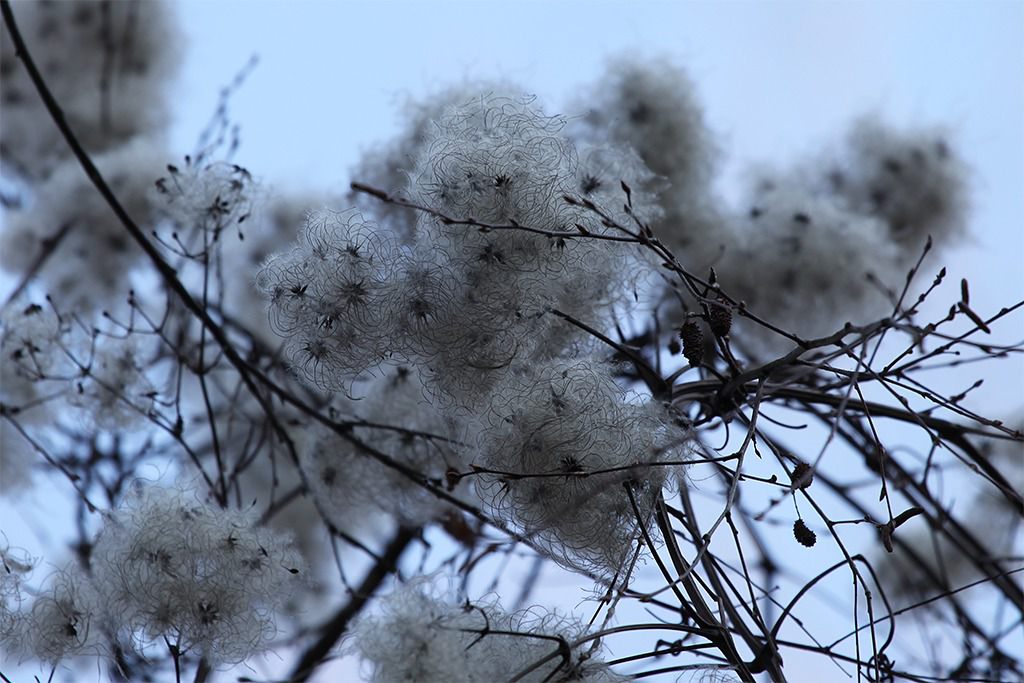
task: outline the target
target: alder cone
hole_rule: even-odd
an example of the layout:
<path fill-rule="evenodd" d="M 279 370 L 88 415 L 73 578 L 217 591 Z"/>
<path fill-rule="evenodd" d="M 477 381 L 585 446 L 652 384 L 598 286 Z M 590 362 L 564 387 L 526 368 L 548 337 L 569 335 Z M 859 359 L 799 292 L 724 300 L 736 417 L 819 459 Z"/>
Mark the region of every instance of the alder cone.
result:
<path fill-rule="evenodd" d="M 684 323 L 680 329 L 679 334 L 683 347 L 683 354 L 692 366 L 698 366 L 702 364 L 704 352 L 704 347 L 703 343 L 704 339 L 702 330 L 697 322 L 691 320 Z"/>
<path fill-rule="evenodd" d="M 722 301 L 709 305 L 709 323 L 712 331 L 715 336 L 721 338 L 727 336 L 731 330 L 732 320 L 732 311 Z"/>
<path fill-rule="evenodd" d="M 799 543 L 804 546 L 809 548 L 814 546 L 816 542 L 816 534 L 808 528 L 802 519 L 797 519 L 794 523 L 793 530 L 794 536 Z"/>

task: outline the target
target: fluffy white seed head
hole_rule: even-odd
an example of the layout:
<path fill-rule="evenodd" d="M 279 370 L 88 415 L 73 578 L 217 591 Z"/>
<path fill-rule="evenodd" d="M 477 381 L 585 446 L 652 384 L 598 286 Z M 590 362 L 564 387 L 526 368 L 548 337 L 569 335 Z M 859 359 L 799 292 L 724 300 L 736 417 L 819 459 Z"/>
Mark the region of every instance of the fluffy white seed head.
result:
<path fill-rule="evenodd" d="M 153 203 L 178 230 L 187 234 L 207 232 L 214 240 L 226 229 L 239 227 L 250 215 L 257 189 L 250 173 L 239 165 L 223 162 L 194 161 L 187 157 L 182 167 L 173 164 L 166 167 L 167 174 L 157 180 L 152 191 L 155 195 L 152 199 Z"/>
<path fill-rule="evenodd" d="M 650 216 L 655 233 L 676 251 L 676 255 L 684 264 L 703 273 L 717 254 L 722 223 L 711 186 L 720 152 L 706 123 L 703 108 L 696 98 L 694 86 L 685 71 L 665 59 L 644 60 L 627 57 L 610 62 L 607 72 L 579 104 L 588 114 L 569 128 L 574 139 L 599 145 L 613 144 L 633 149 L 653 175 L 632 174 L 631 187 L 639 193 L 638 206 L 657 196 L 662 210 Z"/>
<path fill-rule="evenodd" d="M 0 316 L 0 399 L 8 406 L 24 407 L 40 397 L 41 388 L 48 378 L 72 373 L 69 361 L 61 350 L 61 340 L 66 334 L 67 326 L 49 306 L 37 303 L 14 302 Z"/>
<path fill-rule="evenodd" d="M 399 367 L 365 384 L 366 396 L 358 400 L 338 399 L 336 405 L 339 413 L 380 427 L 363 426 L 352 428 L 351 435 L 358 441 L 406 466 L 454 495 L 465 495 L 468 486 L 450 487 L 443 483 L 449 470 L 465 471 L 462 453 L 449 441 L 458 432 L 455 422 L 445 416 L 429 398 L 415 369 Z M 450 506 L 426 489 L 399 472 L 379 462 L 324 425 L 311 428 L 300 451 L 300 460 L 319 508 L 336 527 L 348 528 L 369 510 L 383 512 L 406 524 L 422 525 L 443 516 Z"/>
<path fill-rule="evenodd" d="M 708 186 L 715 170 L 717 151 L 705 122 L 703 108 L 697 100 L 694 85 L 684 70 L 664 59 L 646 60 L 623 58 L 609 63 L 607 72 L 593 89 L 594 93 L 584 101 L 587 113 L 579 129 L 581 137 L 600 140 L 609 134 L 616 140 L 632 147 L 654 173 L 668 179 L 674 193 L 701 191 Z"/>
<path fill-rule="evenodd" d="M 94 582 L 118 634 L 141 647 L 166 638 L 183 652 L 193 652 L 216 664 L 238 662 L 266 648 L 276 633 L 275 614 L 303 579 L 304 566 L 288 540 L 257 524 L 251 511 L 221 510 L 200 501 L 189 491 L 153 487 L 138 487 L 120 508 L 110 513 L 94 545 L 91 559 Z"/>
<path fill-rule="evenodd" d="M 633 149 L 623 143 L 613 146 L 611 142 L 605 140 L 600 143 L 577 142 L 578 163 L 576 174 L 575 192 L 607 210 L 618 223 L 631 229 L 635 228 L 633 216 L 646 223 L 650 223 L 662 217 L 664 212 L 660 205 L 660 194 L 670 186 L 664 177 L 656 175 Z M 631 216 L 624 208 L 627 201 L 632 205 Z M 623 183 L 629 188 L 630 194 L 626 194 Z"/>
<path fill-rule="evenodd" d="M 35 597 L 28 612 L 22 619 L 21 650 L 23 654 L 53 664 L 63 659 L 90 651 L 97 651 L 100 640 L 99 627 L 103 605 L 87 576 L 75 567 L 71 566 L 52 575 L 40 595 Z"/>
<path fill-rule="evenodd" d="M 435 122 L 441 119 L 446 111 L 471 101 L 485 93 L 495 96 L 506 96 L 524 91 L 520 88 L 502 82 L 468 82 L 442 89 L 421 99 L 408 98 L 403 104 L 401 114 L 403 131 L 389 143 L 378 145 L 365 152 L 351 174 L 352 179 L 396 196 L 408 198 L 409 178 L 433 133 Z M 364 215 L 390 227 L 404 244 L 412 244 L 420 215 L 414 210 L 385 203 L 361 193 L 352 193 L 351 198 Z"/>
<path fill-rule="evenodd" d="M 15 496 L 30 489 L 32 468 L 37 456 L 33 445 L 21 431 L 26 429 L 33 438 L 39 438 L 38 432 L 47 429 L 54 420 L 49 399 L 66 391 L 67 378 L 77 374 L 62 347 L 67 326 L 49 306 L 20 301 L 11 304 L 0 316 L 0 402 L 10 411 L 11 419 L 0 419 L 0 495 Z"/>
<path fill-rule="evenodd" d="M 581 197 L 581 171 L 575 146 L 564 133 L 564 119 L 545 115 L 530 98 L 487 95 L 447 109 L 427 136 L 410 181 L 409 194 L 420 203 L 453 218 L 471 218 L 496 225 L 517 226 L 557 233 L 553 236 L 508 229 L 484 230 L 421 216 L 410 274 L 422 281 L 435 279 L 431 271 L 445 272 L 456 285 L 441 295 L 445 306 L 430 306 L 410 338 L 428 360 L 430 378 L 437 380 L 442 395 L 464 406 L 477 403 L 510 369 L 515 361 L 532 357 L 541 350 L 554 356 L 572 340 L 571 329 L 544 314 L 554 308 L 583 319 L 593 319 L 608 303 L 610 294 L 624 279 L 622 250 L 599 241 L 572 238 L 580 224 L 596 235 L 610 231 L 596 213 L 564 197 Z M 588 168 L 607 175 L 627 170 L 638 177 L 650 175 L 634 155 L 594 145 L 586 149 Z M 587 199 L 599 204 L 606 196 L 589 187 L 593 195 Z M 612 200 L 621 207 L 624 193 Z"/>
<path fill-rule="evenodd" d="M 257 281 L 269 300 L 274 330 L 286 339 L 286 352 L 301 375 L 320 388 L 345 389 L 355 377 L 388 361 L 418 365 L 429 389 L 445 404 L 465 409 L 479 403 L 517 362 L 539 355 L 552 358 L 580 336 L 578 329 L 548 314 L 553 308 L 593 323 L 601 317 L 630 270 L 616 244 L 581 238 L 576 225 L 598 235 L 613 230 L 582 201 L 565 201 L 587 189 L 595 205 L 605 198 L 621 206 L 625 192 L 581 188 L 581 173 L 574 144 L 563 133 L 564 119 L 545 115 L 530 98 L 483 94 L 451 105 L 453 93 L 424 104 L 416 117 L 412 165 L 404 195 L 433 210 L 456 219 L 469 218 L 509 228 L 519 226 L 557 234 L 548 235 L 517 229 L 480 229 L 422 213 L 414 237 L 383 231 L 354 212 L 311 217 L 296 249 L 270 259 Z M 641 184 L 654 177 L 631 151 L 588 145 L 586 152 L 588 167 L 611 183 L 612 175 L 627 174 Z M 338 244 L 365 241 L 374 260 L 355 263 Z M 426 116 L 437 116 L 427 127 Z"/>
<path fill-rule="evenodd" d="M 143 421 L 150 410 L 158 391 L 145 374 L 151 355 L 145 340 L 137 335 L 121 337 L 97 335 L 93 352 L 86 362 L 86 376 L 74 382 L 74 387 L 68 394 L 69 403 L 80 411 L 81 416 L 87 423 L 100 429 L 115 430 L 128 428 Z"/>
<path fill-rule="evenodd" d="M 393 277 L 398 252 L 389 234 L 364 221 L 357 211 L 341 213 L 322 211 L 309 214 L 295 247 L 270 259 L 257 277 L 257 285 L 269 301 L 268 311 L 273 329 L 285 339 L 285 353 L 298 375 L 315 386 L 333 391 L 348 386 L 354 377 L 377 366 L 387 357 L 392 345 L 394 321 L 387 308 L 389 285 Z"/>
<path fill-rule="evenodd" d="M 0 549 L 0 651 L 15 652 L 18 648 L 18 640 L 25 627 L 22 610 L 23 604 L 26 599 L 24 583 L 26 578 L 33 569 L 34 561 L 25 553 L 6 546 Z"/>
<path fill-rule="evenodd" d="M 452 681 L 479 683 L 509 679 L 543 660 L 548 660 L 519 679 L 533 683 L 544 681 L 579 681 L 589 683 L 613 683 L 626 680 L 607 667 L 589 648 L 590 643 L 569 650 L 567 659 L 555 654 L 586 633 L 586 628 L 576 620 L 553 613 L 526 612 L 506 613 L 496 604 L 487 602 L 455 604 L 430 594 L 422 581 L 403 586 L 381 600 L 379 613 L 366 615 L 356 622 L 352 647 L 367 666 L 371 682 L 414 681 L 422 683 L 445 683 Z"/>
<path fill-rule="evenodd" d="M 650 528 L 652 504 L 671 471 L 663 463 L 684 459 L 686 433 L 672 422 L 659 406 L 630 399 L 613 381 L 609 368 L 599 363 L 555 361 L 525 371 L 501 386 L 483 418 L 474 464 L 495 472 L 487 475 L 478 487 L 495 512 L 535 539 L 559 562 L 569 567 L 610 574 L 621 570 L 641 535 L 641 527 Z"/>
<path fill-rule="evenodd" d="M 920 256 L 929 234 L 940 245 L 964 233 L 967 198 L 964 164 L 951 150 L 948 133 L 938 130 L 899 131 L 874 119 L 864 118 L 853 127 L 841 152 L 832 154 L 827 162 L 806 163 L 784 173 L 758 170 L 744 205 L 728 220 L 727 228 L 719 233 L 725 248 L 714 264 L 725 290 L 745 302 L 752 311 L 806 338 L 836 332 L 846 321 L 858 323 L 886 315 L 893 305 L 884 290 L 900 290 L 908 270 Z M 776 352 L 788 344 L 763 329 L 739 323 L 758 344 Z M 870 283 L 869 272 L 878 282 Z"/>
<path fill-rule="evenodd" d="M 733 218 L 738 243 L 726 252 L 717 269 L 724 290 L 745 302 L 751 311 L 782 327 L 806 338 L 832 333 L 848 321 L 858 324 L 886 314 L 889 305 L 879 287 L 868 280 L 869 272 L 890 285 L 901 281 L 897 250 L 887 238 L 885 225 L 876 218 L 851 212 L 833 198 L 816 194 L 788 178 L 767 176 L 754 186 L 747 211 Z M 773 348 L 775 344 L 788 344 L 761 327 L 745 326 L 749 335 Z"/>
<path fill-rule="evenodd" d="M 313 207 L 331 206 L 334 202 L 330 196 L 318 193 L 289 194 L 270 191 L 270 195 L 255 204 L 252 216 L 239 226 L 241 238 L 228 234 L 222 242 L 221 254 L 223 261 L 225 306 L 230 316 L 265 343 L 276 346 L 280 341 L 269 327 L 266 302 L 254 282 L 263 265 L 275 253 L 286 249 L 294 242 L 297 229 L 304 225 Z"/>
<path fill-rule="evenodd" d="M 561 198 L 575 166 L 574 148 L 560 133 L 565 123 L 562 118 L 545 116 L 528 97 L 510 98 L 484 95 L 464 105 L 450 109 L 438 120 L 418 159 L 410 185 L 416 199 L 454 218 L 472 218 L 489 223 L 507 224 L 511 222 L 541 228 L 559 228 L 570 211 Z"/>
<path fill-rule="evenodd" d="M 912 262 L 918 258 L 929 234 L 940 245 L 965 233 L 968 198 L 965 163 L 956 155 L 948 131 L 937 129 L 900 130 L 872 118 L 866 118 L 857 122 L 848 136 L 846 152 L 827 175 L 830 189 L 844 199 L 852 211 L 876 217 L 886 223 L 889 238 L 905 253 L 904 260 Z"/>

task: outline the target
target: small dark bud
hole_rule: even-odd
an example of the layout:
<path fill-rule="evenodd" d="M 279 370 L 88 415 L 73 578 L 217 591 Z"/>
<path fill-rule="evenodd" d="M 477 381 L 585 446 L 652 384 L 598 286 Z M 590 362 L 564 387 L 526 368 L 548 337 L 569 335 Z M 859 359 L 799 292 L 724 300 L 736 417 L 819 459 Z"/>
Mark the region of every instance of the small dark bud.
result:
<path fill-rule="evenodd" d="M 924 509 L 917 506 L 913 506 L 901 513 L 893 519 L 893 528 L 897 528 L 913 517 L 924 513 Z"/>
<path fill-rule="evenodd" d="M 682 342 L 683 355 L 685 356 L 692 366 L 701 366 L 704 354 L 703 333 L 699 324 L 693 320 L 689 320 L 682 325 L 679 332 L 679 336 Z"/>
<path fill-rule="evenodd" d="M 816 543 L 816 534 L 806 526 L 802 519 L 797 519 L 794 523 L 793 530 L 794 536 L 799 543 L 806 547 L 813 547 Z"/>
<path fill-rule="evenodd" d="M 963 313 L 974 322 L 977 327 L 987 334 L 991 334 L 991 330 L 984 320 L 965 303 L 960 301 L 958 307 L 962 313 Z"/>

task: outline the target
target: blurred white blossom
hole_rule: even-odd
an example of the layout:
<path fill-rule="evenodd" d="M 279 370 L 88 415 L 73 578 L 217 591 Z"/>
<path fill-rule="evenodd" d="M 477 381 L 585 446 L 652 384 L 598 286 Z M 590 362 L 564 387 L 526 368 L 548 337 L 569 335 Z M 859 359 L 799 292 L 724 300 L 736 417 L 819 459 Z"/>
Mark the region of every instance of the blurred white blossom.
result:
<path fill-rule="evenodd" d="M 175 74 L 181 52 L 181 40 L 171 4 L 158 0 L 143 2 L 108 2 L 96 0 L 77 0 L 73 2 L 23 2 L 14 4 L 14 13 L 25 40 L 49 89 L 57 100 L 66 119 L 85 150 L 93 154 L 107 153 L 138 137 L 162 138 L 168 121 L 168 82 Z M 74 161 L 69 148 L 56 126 L 50 123 L 42 101 L 17 56 L 6 31 L 0 44 L 0 73 L 4 82 L 2 99 L 4 116 L 0 117 L 0 155 L 8 172 L 36 181 L 42 180 L 63 164 Z"/>
<path fill-rule="evenodd" d="M 47 256 L 37 277 L 42 287 L 65 310 L 95 311 L 120 303 L 127 298 L 130 287 L 130 275 L 141 262 L 143 254 L 119 219 L 85 174 L 77 160 L 71 158 L 61 163 L 47 179 L 38 185 L 32 204 L 7 216 L 7 224 L 0 234 L 0 267 L 19 277 L 34 259 Z M 158 216 L 150 196 L 150 188 L 163 171 L 167 156 L 162 146 L 144 138 L 135 138 L 92 159 L 130 217 L 139 225 L 152 228 Z"/>
<path fill-rule="evenodd" d="M 183 653 L 192 652 L 215 664 L 233 664 L 265 649 L 276 634 L 275 613 L 304 578 L 304 563 L 285 538 L 257 525 L 251 511 L 214 508 L 188 491 L 147 486 L 137 488 L 120 508 L 109 514 L 92 550 L 91 567 L 94 583 L 116 631 L 139 645 L 169 641 Z"/>
<path fill-rule="evenodd" d="M 369 667 L 370 682 L 416 681 L 420 683 L 489 683 L 522 674 L 522 681 L 538 683 L 545 681 L 579 681 L 587 683 L 614 683 L 627 680 L 606 666 L 588 642 L 576 647 L 570 646 L 586 634 L 586 627 L 572 618 L 538 610 L 509 613 L 490 602 L 454 604 L 428 593 L 423 582 L 413 582 L 397 589 L 380 601 L 380 614 L 368 614 L 355 624 L 351 647 Z"/>

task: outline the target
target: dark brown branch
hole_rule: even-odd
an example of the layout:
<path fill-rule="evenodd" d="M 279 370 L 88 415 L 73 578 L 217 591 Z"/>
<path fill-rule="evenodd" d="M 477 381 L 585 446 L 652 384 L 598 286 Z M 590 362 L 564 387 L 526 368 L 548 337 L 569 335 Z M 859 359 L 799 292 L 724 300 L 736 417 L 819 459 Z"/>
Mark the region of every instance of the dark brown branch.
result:
<path fill-rule="evenodd" d="M 398 561 L 411 542 L 418 536 L 419 530 L 415 528 L 400 527 L 376 563 L 353 592 L 351 599 L 327 622 L 320 628 L 320 637 L 304 651 L 288 680 L 294 683 L 302 683 L 308 679 L 347 630 L 349 624 L 362 610 L 388 576 L 396 570 Z"/>

